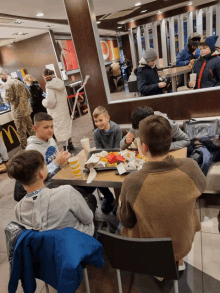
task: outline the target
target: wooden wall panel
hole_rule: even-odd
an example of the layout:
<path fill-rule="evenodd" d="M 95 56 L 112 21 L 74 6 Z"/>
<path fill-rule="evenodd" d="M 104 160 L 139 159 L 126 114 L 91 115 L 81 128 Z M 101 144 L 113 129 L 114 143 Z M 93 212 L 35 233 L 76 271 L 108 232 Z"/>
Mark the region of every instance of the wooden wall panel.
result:
<path fill-rule="evenodd" d="M 14 43 L 11 45 L 0 48 L 0 65 L 5 69 L 11 72 L 22 69 L 25 69 L 27 73 L 33 76 L 39 82 L 43 89 L 45 89 L 45 83 L 41 73 L 45 70 L 45 65 L 50 64 L 54 64 L 56 72 L 58 77 L 61 78 L 60 73 L 50 38 L 49 33 L 40 35 L 30 38 L 29 39 Z"/>
<path fill-rule="evenodd" d="M 129 35 L 123 35 L 121 36 L 122 46 L 124 54 L 131 63 L 132 63 L 132 59 L 130 46 L 129 39 Z M 133 64 L 132 65 L 133 67 Z"/>

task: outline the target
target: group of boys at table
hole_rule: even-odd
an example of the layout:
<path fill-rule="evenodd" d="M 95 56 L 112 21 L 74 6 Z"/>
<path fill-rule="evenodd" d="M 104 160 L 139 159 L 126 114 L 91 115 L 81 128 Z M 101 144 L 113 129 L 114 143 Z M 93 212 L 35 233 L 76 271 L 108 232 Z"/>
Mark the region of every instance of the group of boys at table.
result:
<path fill-rule="evenodd" d="M 97 149 L 113 149 L 117 148 L 126 149 L 138 140 L 138 150 L 149 159 L 140 170 L 131 173 L 124 178 L 118 202 L 114 210 L 112 206 L 114 198 L 108 187 L 99 188 L 104 197 L 101 209 L 105 213 L 115 213 L 122 226 L 121 235 L 128 237 L 141 238 L 159 238 L 172 237 L 175 260 L 179 262 L 179 270 L 186 269 L 182 258 L 186 256 L 191 249 L 195 233 L 201 229 L 200 222 L 196 210 L 196 200 L 205 189 L 206 179 L 196 162 L 189 158 L 174 158 L 170 152 L 184 148 L 190 143 L 188 136 L 180 129 L 178 124 L 168 118 L 166 114 L 154 111 L 149 106 L 138 107 L 133 110 L 131 118 L 132 126 L 126 136 L 122 138 L 122 132 L 119 126 L 111 120 L 107 111 L 104 107 L 100 106 L 93 111 L 94 124 L 98 127 L 94 131 L 94 141 Z M 86 186 L 74 187 L 74 180 L 71 180 L 71 185 L 54 186 L 50 178 L 65 166 L 71 155 L 67 151 L 59 151 L 53 137 L 53 118 L 46 113 L 37 113 L 34 118 L 34 128 L 36 132 L 36 136 L 29 137 L 27 149 L 20 152 L 11 158 L 7 169 L 9 177 L 16 179 L 14 199 L 19 201 L 15 209 L 16 220 L 26 228 L 41 231 L 71 227 L 90 235 L 94 236 L 94 221 L 97 204 L 96 198 L 92 193 L 97 187 Z"/>

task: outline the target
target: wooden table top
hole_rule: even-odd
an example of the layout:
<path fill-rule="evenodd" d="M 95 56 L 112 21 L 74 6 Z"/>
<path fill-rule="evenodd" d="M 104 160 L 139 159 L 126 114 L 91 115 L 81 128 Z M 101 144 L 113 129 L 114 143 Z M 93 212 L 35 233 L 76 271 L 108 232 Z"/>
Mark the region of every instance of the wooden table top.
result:
<path fill-rule="evenodd" d="M 176 67 L 174 68 L 166 69 L 162 71 L 159 71 L 158 74 L 160 77 L 170 77 L 175 76 L 186 73 L 191 72 L 191 69 L 192 67 L 188 65 L 186 66 Z"/>
<path fill-rule="evenodd" d="M 60 184 L 58 185 L 67 184 L 78 186 L 85 186 L 102 187 L 106 187 L 121 188 L 122 183 L 127 174 L 119 175 L 115 175 L 115 170 L 107 171 L 101 171 L 97 172 L 97 175 L 95 179 L 89 184 L 86 183 L 89 173 L 83 173 L 81 178 L 78 179 L 74 178 L 73 174 L 69 165 L 68 163 L 64 168 L 60 171 L 51 179 L 54 184 Z M 184 148 L 179 150 L 170 152 L 170 154 L 176 158 L 185 158 L 186 156 L 187 148 Z M 83 150 L 76 156 L 78 156 L 81 168 L 83 169 L 86 161 L 86 156 L 84 150 Z"/>

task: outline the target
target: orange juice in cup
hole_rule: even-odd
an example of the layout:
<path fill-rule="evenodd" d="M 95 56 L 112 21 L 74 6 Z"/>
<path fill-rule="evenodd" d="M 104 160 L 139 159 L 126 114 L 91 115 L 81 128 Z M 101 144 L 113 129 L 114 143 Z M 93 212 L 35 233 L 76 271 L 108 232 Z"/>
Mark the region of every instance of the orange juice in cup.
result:
<path fill-rule="evenodd" d="M 81 167 L 80 166 L 78 157 L 71 157 L 68 161 L 69 164 L 73 173 L 74 177 L 77 178 L 81 177 L 82 175 Z"/>

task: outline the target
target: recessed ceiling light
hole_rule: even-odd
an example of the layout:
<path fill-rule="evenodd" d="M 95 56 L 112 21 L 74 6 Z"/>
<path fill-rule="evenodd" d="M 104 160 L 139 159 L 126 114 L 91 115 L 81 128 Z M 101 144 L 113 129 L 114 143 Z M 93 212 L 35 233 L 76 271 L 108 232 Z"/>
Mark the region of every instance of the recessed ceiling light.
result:
<path fill-rule="evenodd" d="M 159 11 L 158 10 L 157 14 L 161 14 L 163 12 Z"/>
<path fill-rule="evenodd" d="M 52 25 L 47 25 L 47 27 L 52 27 Z"/>
<path fill-rule="evenodd" d="M 40 17 L 44 16 L 44 13 L 39 13 L 35 16 Z"/>
<path fill-rule="evenodd" d="M 140 12 L 143 13 L 147 12 L 147 10 L 143 10 L 143 11 Z"/>
<path fill-rule="evenodd" d="M 99 24 L 102 22 L 100 21 L 95 22 L 98 24 Z"/>
<path fill-rule="evenodd" d="M 189 6 L 192 5 L 192 2 L 189 2 L 188 4 Z"/>
<path fill-rule="evenodd" d="M 20 21 L 17 21 L 17 20 L 12 23 L 16 24 L 20 24 L 24 22 Z"/>
<path fill-rule="evenodd" d="M 138 2 L 134 5 L 137 6 L 141 6 L 141 2 Z"/>
<path fill-rule="evenodd" d="M 118 29 L 122 28 L 122 26 L 119 26 Z"/>
<path fill-rule="evenodd" d="M 13 35 L 25 35 L 29 33 L 16 32 L 18 33 L 14 33 Z"/>

